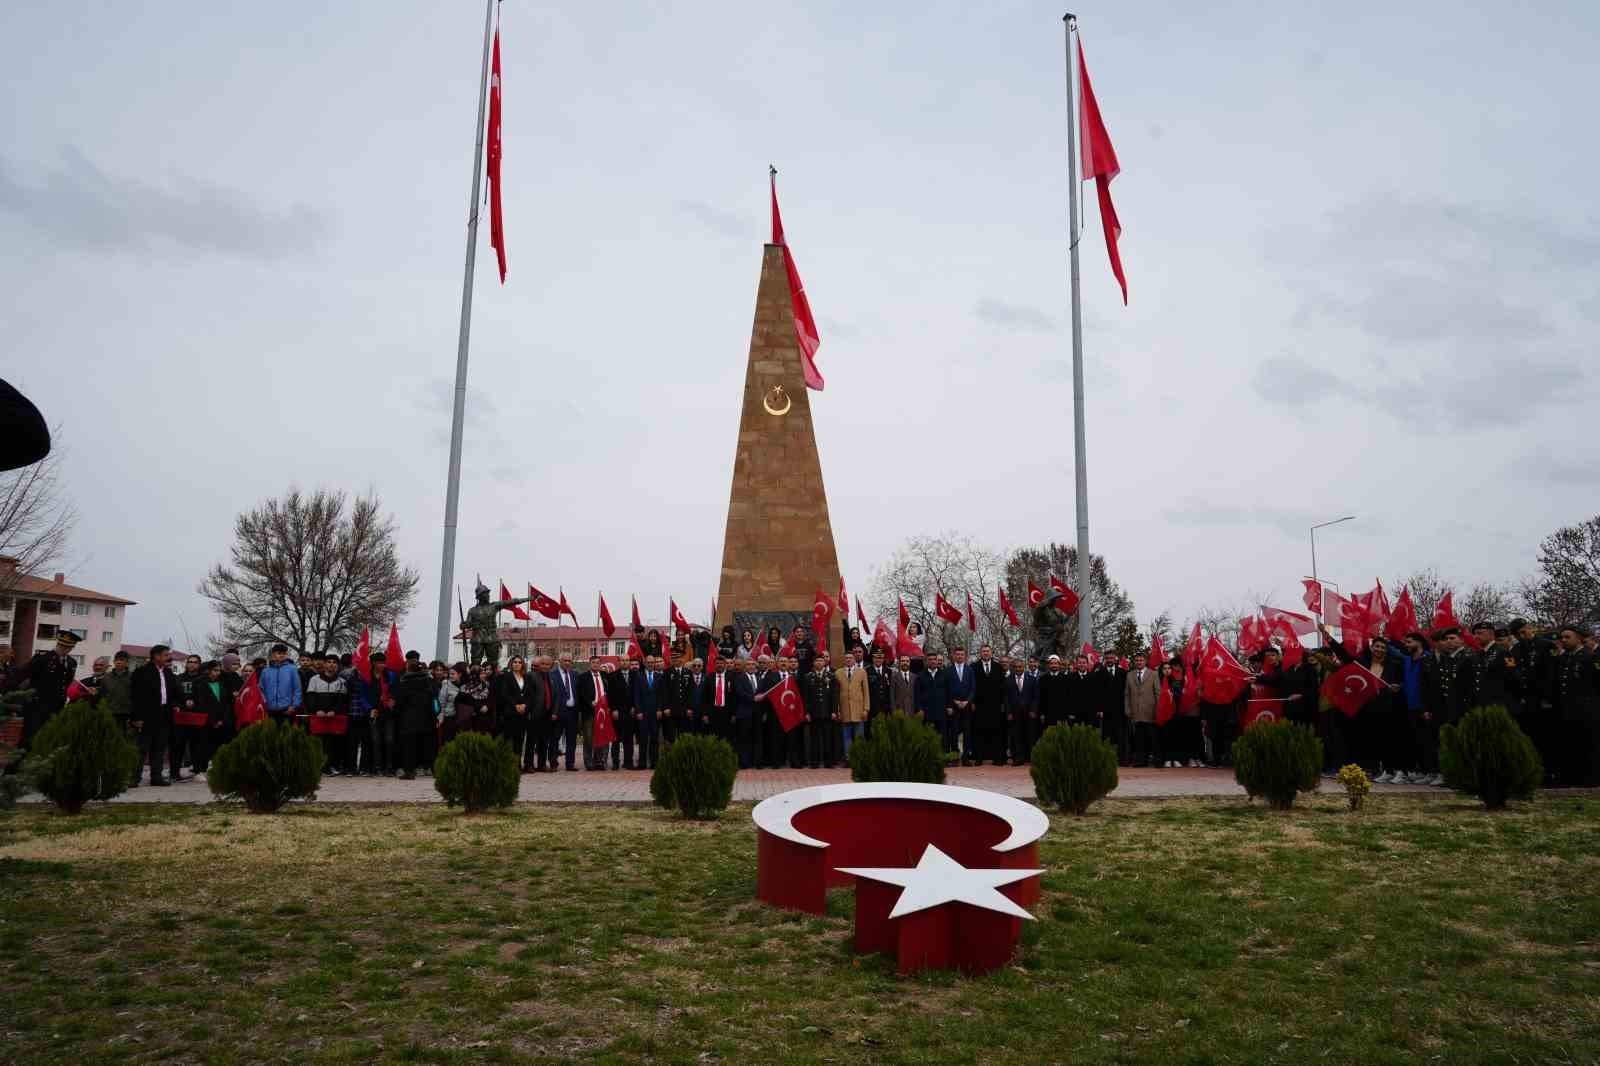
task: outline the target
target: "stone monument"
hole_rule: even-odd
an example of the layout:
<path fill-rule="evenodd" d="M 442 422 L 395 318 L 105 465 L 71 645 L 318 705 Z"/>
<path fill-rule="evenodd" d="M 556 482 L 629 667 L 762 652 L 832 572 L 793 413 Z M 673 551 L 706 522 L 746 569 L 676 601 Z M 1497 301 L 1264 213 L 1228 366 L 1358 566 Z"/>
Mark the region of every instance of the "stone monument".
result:
<path fill-rule="evenodd" d="M 786 277 L 783 245 L 766 244 L 758 287 L 724 541 L 716 627 L 726 624 L 758 630 L 776 623 L 787 633 L 797 624 L 810 625 L 815 590 L 836 595 L 841 580 Z"/>

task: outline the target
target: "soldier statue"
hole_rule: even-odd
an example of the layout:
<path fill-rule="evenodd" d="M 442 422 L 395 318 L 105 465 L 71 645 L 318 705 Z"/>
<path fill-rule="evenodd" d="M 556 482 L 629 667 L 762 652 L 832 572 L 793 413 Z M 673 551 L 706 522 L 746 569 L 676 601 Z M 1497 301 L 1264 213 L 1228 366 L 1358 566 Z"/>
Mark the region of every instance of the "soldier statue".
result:
<path fill-rule="evenodd" d="M 480 582 L 476 587 L 475 594 L 476 602 L 474 607 L 466 611 L 462 624 L 464 635 L 469 644 L 469 662 L 475 665 L 486 661 L 498 668 L 501 644 L 498 635 L 498 613 L 531 601 L 529 597 L 513 598 L 497 601 L 490 601 L 490 590 Z"/>
<path fill-rule="evenodd" d="M 1066 642 L 1068 616 L 1058 609 L 1058 605 L 1065 597 L 1063 593 L 1053 590 L 1033 610 L 1032 623 L 1038 641 L 1034 653 L 1042 663 L 1052 654 L 1067 655 L 1068 649 Z"/>

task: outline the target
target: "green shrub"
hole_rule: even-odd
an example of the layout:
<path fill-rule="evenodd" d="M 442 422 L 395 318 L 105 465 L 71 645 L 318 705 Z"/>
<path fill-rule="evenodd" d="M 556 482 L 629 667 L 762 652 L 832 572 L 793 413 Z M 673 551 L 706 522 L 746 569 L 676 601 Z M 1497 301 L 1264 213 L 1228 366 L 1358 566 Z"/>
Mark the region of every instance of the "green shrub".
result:
<path fill-rule="evenodd" d="M 737 757 L 731 745 L 716 737 L 687 733 L 664 747 L 650 781 L 650 791 L 656 805 L 669 809 L 677 809 L 687 818 L 713 818 L 728 806 L 737 772 Z"/>
<path fill-rule="evenodd" d="M 140 763 L 139 748 L 126 739 L 110 713 L 97 703 L 76 700 L 57 713 L 35 734 L 21 771 L 34 786 L 66 813 L 78 814 L 87 801 L 109 799 L 127 790 Z"/>
<path fill-rule="evenodd" d="M 434 783 L 436 789 L 450 806 L 462 805 L 468 814 L 494 807 L 508 807 L 517 799 L 520 782 L 520 768 L 517 756 L 505 739 L 478 732 L 466 732 L 458 735 L 440 750 L 434 762 Z"/>
<path fill-rule="evenodd" d="M 266 719 L 251 724 L 215 753 L 207 773 L 208 786 L 215 795 L 224 799 L 242 798 L 251 813 L 272 813 L 293 798 L 314 798 L 319 787 L 324 754 L 318 739 L 292 726 Z"/>
<path fill-rule="evenodd" d="M 1033 748 L 1031 773 L 1036 795 L 1041 804 L 1058 807 L 1078 815 L 1083 815 L 1091 804 L 1103 798 L 1118 785 L 1117 748 L 1103 738 L 1099 730 L 1087 725 L 1056 724 L 1047 729 Z"/>
<path fill-rule="evenodd" d="M 854 741 L 850 747 L 849 762 L 852 780 L 858 782 L 885 781 L 907 781 L 939 784 L 945 782 L 946 758 L 939 732 L 919 719 L 898 712 L 873 718 L 869 736 Z"/>
<path fill-rule="evenodd" d="M 1251 797 L 1263 797 L 1274 809 L 1285 810 L 1291 808 L 1298 792 L 1314 792 L 1318 787 L 1322 763 L 1322 745 L 1311 726 L 1289 721 L 1278 721 L 1253 724 L 1233 743 L 1232 752 L 1236 779 Z"/>
<path fill-rule="evenodd" d="M 1509 799 L 1530 799 L 1543 778 L 1543 766 L 1535 747 L 1503 706 L 1493 705 L 1473 709 L 1456 724 L 1447 724 L 1441 729 L 1439 758 L 1442 777 L 1447 787 L 1478 796 L 1488 809 L 1504 809 Z"/>

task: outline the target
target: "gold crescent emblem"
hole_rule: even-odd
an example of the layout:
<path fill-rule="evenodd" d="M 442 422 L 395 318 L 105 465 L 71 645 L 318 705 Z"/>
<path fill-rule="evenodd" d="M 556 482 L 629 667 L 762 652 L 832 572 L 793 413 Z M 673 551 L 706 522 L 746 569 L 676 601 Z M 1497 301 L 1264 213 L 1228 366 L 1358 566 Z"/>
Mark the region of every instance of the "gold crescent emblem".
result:
<path fill-rule="evenodd" d="M 775 385 L 765 395 L 763 401 L 763 407 L 768 414 L 781 417 L 789 412 L 792 406 L 792 402 L 781 385 Z"/>

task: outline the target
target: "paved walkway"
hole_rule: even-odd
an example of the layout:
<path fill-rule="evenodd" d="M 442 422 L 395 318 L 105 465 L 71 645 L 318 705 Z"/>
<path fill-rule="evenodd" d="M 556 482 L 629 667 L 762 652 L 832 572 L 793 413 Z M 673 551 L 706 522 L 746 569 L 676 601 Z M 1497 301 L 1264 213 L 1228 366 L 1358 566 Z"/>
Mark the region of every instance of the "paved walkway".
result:
<path fill-rule="evenodd" d="M 575 772 L 523 775 L 519 798 L 523 802 L 650 804 L 647 772 L 627 771 Z M 1120 798 L 1205 796 L 1244 796 L 1230 769 L 1143 769 L 1125 768 L 1119 771 L 1119 786 L 1111 795 Z M 408 781 L 393 778 L 324 776 L 317 799 L 326 803 L 442 802 L 428 776 Z M 734 785 L 735 802 L 753 802 L 791 789 L 850 780 L 848 769 L 830 770 L 757 770 L 740 772 Z M 956 768 L 949 770 L 946 783 L 984 789 L 1026 799 L 1035 798 L 1028 768 L 1002 767 Z M 213 798 L 202 777 L 190 778 L 164 789 L 143 785 L 127 792 L 112 802 L 207 803 Z M 1374 785 L 1374 793 L 1437 791 L 1421 786 Z M 1323 780 L 1323 791 L 1343 791 L 1336 782 Z"/>

